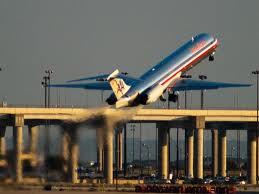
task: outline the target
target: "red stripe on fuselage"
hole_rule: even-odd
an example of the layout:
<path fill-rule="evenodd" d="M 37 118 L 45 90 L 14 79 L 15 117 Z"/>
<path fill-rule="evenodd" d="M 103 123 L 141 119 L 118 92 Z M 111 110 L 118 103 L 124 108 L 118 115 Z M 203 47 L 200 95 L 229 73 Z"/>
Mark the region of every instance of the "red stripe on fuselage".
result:
<path fill-rule="evenodd" d="M 189 67 L 193 65 L 198 61 L 199 61 L 210 53 L 214 50 L 215 50 L 217 46 L 217 41 L 215 45 L 214 45 L 202 54 L 196 58 L 195 58 L 189 62 L 189 64 L 185 66 L 181 69 L 165 80 L 160 84 L 163 85 L 169 81 L 176 75 L 181 71 L 182 71 L 189 68 Z"/>

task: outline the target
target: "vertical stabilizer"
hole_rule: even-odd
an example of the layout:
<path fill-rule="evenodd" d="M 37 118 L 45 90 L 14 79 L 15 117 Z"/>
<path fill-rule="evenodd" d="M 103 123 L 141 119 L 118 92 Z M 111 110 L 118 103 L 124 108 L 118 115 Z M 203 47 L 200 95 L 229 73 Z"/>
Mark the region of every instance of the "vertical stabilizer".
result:
<path fill-rule="evenodd" d="M 112 89 L 118 101 L 130 88 L 131 87 L 127 85 L 123 80 L 123 79 L 116 77 L 119 75 L 119 71 L 117 68 L 115 71 L 108 76 L 107 81 L 109 82 Z"/>

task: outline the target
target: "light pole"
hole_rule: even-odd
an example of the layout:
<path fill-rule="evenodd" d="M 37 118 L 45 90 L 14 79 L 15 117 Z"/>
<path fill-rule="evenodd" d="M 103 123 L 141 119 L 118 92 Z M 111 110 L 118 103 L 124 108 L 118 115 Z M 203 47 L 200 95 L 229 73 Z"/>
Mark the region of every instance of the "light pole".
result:
<path fill-rule="evenodd" d="M 125 123 L 124 128 L 124 177 L 126 177 L 127 169 L 127 126 Z"/>
<path fill-rule="evenodd" d="M 148 162 L 148 176 L 150 173 L 149 169 L 150 167 L 150 146 L 146 144 L 142 144 L 143 146 L 147 148 Z"/>
<path fill-rule="evenodd" d="M 185 162 L 184 166 L 185 170 L 185 174 L 187 175 L 187 167 L 188 161 L 187 146 L 187 141 L 186 141 L 188 136 L 188 134 L 187 136 L 188 131 L 189 130 L 185 129 L 185 150 L 184 154 L 185 158 Z M 185 87 L 184 94 L 184 106 L 186 110 L 187 108 L 187 91 Z M 182 78 L 188 79 L 192 78 L 192 75 L 189 75 L 185 74 L 180 77 Z"/>
<path fill-rule="evenodd" d="M 179 128 L 175 129 L 177 130 L 177 177 L 179 177 Z M 178 96 L 177 105 L 177 109 L 180 109 L 179 97 Z"/>
<path fill-rule="evenodd" d="M 257 84 L 256 88 L 257 87 L 256 91 L 256 95 L 257 109 L 257 133 L 259 128 L 258 123 L 258 103 L 259 105 L 258 98 L 258 80 L 259 70 L 255 70 L 257 71 L 252 71 L 252 74 L 256 75 L 256 86 Z"/>
<path fill-rule="evenodd" d="M 140 148 L 139 152 L 140 150 L 140 156 L 139 154 L 140 160 L 140 175 L 144 174 L 143 173 L 142 164 L 142 145 L 141 147 L 142 143 L 142 127 L 141 123 L 139 123 L 140 133 L 140 143 L 139 150 Z"/>
<path fill-rule="evenodd" d="M 231 148 L 231 156 L 230 160 L 235 161 L 233 160 L 233 156 L 235 149 L 235 147 L 233 145 Z"/>
<path fill-rule="evenodd" d="M 132 138 L 133 136 L 132 140 L 132 144 L 133 142 L 132 147 L 132 165 L 134 162 L 134 148 L 135 146 L 134 145 L 135 141 L 134 143 L 135 131 L 135 124 L 131 124 Z"/>
<path fill-rule="evenodd" d="M 259 104 L 258 99 L 258 85 L 259 79 L 258 81 L 259 70 L 252 71 L 252 74 L 255 75 L 256 75 L 256 104 L 257 102 L 256 109 L 257 113 L 256 126 L 256 130 L 257 144 L 259 143 L 258 140 L 259 127 L 258 122 L 258 108 Z M 258 159 L 259 155 L 258 157 L 258 152 L 257 150 L 257 154 L 256 158 Z M 258 173 L 257 173 L 256 172 L 256 177 L 258 177 L 259 175 Z M 258 161 L 257 164 L 257 169 L 259 168 L 258 165 Z M 257 171 L 258 172 L 258 169 Z"/>
<path fill-rule="evenodd" d="M 184 104 L 185 109 L 187 109 L 187 90 L 186 89 L 184 90 L 185 94 L 185 98 L 184 102 L 185 106 Z M 189 79 L 192 78 L 192 75 L 183 74 L 185 75 L 181 75 L 181 78 Z"/>
<path fill-rule="evenodd" d="M 45 95 L 45 99 L 44 102 L 45 108 L 49 108 L 50 106 L 50 77 L 53 72 L 52 70 L 45 70 L 45 76 L 43 76 L 43 80 L 42 85 L 44 88 Z M 45 135 L 46 135 L 45 140 L 45 146 L 44 144 L 45 150 L 45 160 L 46 174 L 46 178 L 48 178 L 48 163 L 47 158 L 49 155 L 50 138 L 49 133 L 49 122 L 50 121 L 46 120 L 45 127 L 46 132 Z M 48 90 L 47 88 L 48 86 Z"/>
<path fill-rule="evenodd" d="M 45 76 L 43 78 L 42 85 L 44 88 L 44 97 L 45 95 L 44 100 L 44 106 L 46 109 L 48 104 L 47 99 L 47 92 L 48 78 L 49 77 Z"/>
<path fill-rule="evenodd" d="M 44 87 L 45 93 L 45 108 L 50 107 L 50 87 L 51 79 L 51 75 L 53 72 L 52 70 L 48 69 L 49 70 L 45 70 L 45 74 L 47 75 L 43 76 L 42 86 Z"/>
<path fill-rule="evenodd" d="M 205 90 L 201 89 L 201 109 L 205 108 L 204 107 L 204 91 Z M 199 75 L 199 79 L 202 80 L 208 79 L 207 78 L 207 76 L 205 75 Z"/>
<path fill-rule="evenodd" d="M 53 72 L 53 71 L 49 69 L 50 70 L 45 70 L 46 75 L 47 74 L 46 78 L 47 76 L 48 84 L 48 104 L 47 104 L 49 109 L 50 105 L 50 87 L 51 79 L 51 75 Z"/>

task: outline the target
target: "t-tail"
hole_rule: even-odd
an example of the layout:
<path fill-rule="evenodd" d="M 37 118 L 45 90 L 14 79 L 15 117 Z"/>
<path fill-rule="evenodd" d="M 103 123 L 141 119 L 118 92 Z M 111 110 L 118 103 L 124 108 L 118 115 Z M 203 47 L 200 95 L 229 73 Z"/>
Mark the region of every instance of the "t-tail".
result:
<path fill-rule="evenodd" d="M 117 68 L 115 71 L 108 76 L 107 80 L 109 83 L 118 101 L 130 88 L 131 87 L 127 85 L 123 80 L 124 79 L 118 78 L 119 72 L 119 71 Z"/>

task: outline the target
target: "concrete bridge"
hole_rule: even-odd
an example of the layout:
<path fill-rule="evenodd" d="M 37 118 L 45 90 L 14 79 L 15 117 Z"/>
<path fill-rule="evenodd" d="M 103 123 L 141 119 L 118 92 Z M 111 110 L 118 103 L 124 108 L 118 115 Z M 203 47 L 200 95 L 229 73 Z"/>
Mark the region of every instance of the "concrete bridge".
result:
<path fill-rule="evenodd" d="M 77 176 L 76 172 L 78 157 L 78 149 L 76 129 L 77 125 L 72 125 L 74 123 L 91 121 L 90 124 L 94 123 L 94 119 L 101 118 L 103 123 L 99 126 L 96 126 L 98 135 L 98 128 L 103 128 L 103 145 L 97 145 L 99 170 L 103 170 L 107 183 L 113 183 L 113 141 L 115 124 L 123 122 L 135 122 L 156 123 L 158 130 L 158 139 L 159 173 L 160 177 L 168 177 L 168 168 L 169 164 L 168 155 L 168 133 L 170 128 L 181 128 L 185 129 L 185 138 L 187 150 L 187 174 L 193 177 L 203 178 L 203 133 L 205 129 L 212 130 L 213 167 L 212 171 L 214 175 L 226 176 L 227 167 L 226 165 L 227 147 L 226 130 L 247 130 L 247 151 L 248 165 L 247 170 L 249 183 L 256 184 L 256 175 L 259 175 L 259 158 L 259 138 L 256 131 L 257 127 L 257 116 L 256 110 L 178 110 L 156 109 L 130 109 L 122 110 L 101 108 L 97 109 L 67 108 L 0 108 L 0 128 L 1 132 L 0 145 L 1 145 L 0 154 L 5 155 L 4 144 L 4 136 L 6 126 L 12 126 L 13 128 L 15 167 L 14 169 L 16 182 L 23 182 L 22 167 L 22 161 L 26 159 L 35 164 L 37 159 L 36 148 L 36 141 L 37 127 L 41 125 L 45 125 L 47 120 L 50 125 L 63 125 L 62 140 L 62 156 L 66 162 L 64 169 L 69 176 L 69 180 L 73 182 L 77 182 Z M 122 170 L 122 130 L 119 130 L 115 135 L 118 151 L 116 157 L 118 164 L 117 168 Z M 29 141 L 30 149 L 29 153 L 23 153 L 23 145 L 22 134 L 24 125 L 28 126 L 30 136 Z M 0 164 L 6 165 L 5 161 L 1 159 Z"/>

